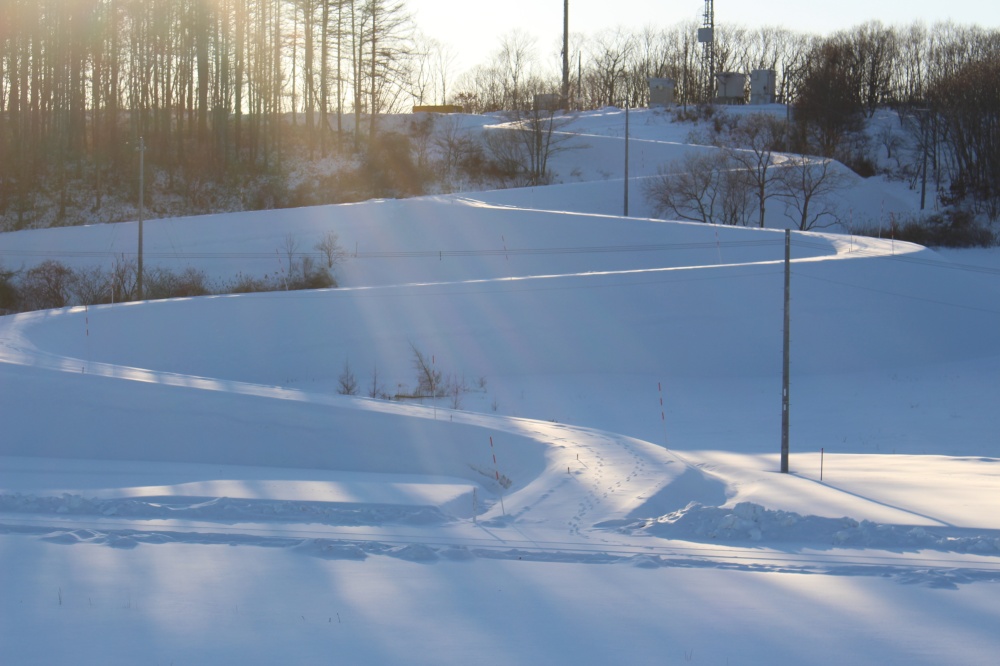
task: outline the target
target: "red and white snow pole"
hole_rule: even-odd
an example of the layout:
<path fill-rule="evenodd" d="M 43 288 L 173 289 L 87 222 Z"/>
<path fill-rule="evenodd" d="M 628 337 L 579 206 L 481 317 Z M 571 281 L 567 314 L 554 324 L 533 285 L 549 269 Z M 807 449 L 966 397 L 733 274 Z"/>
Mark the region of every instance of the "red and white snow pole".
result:
<path fill-rule="evenodd" d="M 492 435 L 489 439 L 495 470 L 495 477 L 500 489 L 499 492 L 502 511 L 503 515 L 505 515 L 505 509 L 503 501 L 503 486 L 499 475 Z"/>
<path fill-rule="evenodd" d="M 661 382 L 658 382 L 659 401 L 661 410 L 661 422 L 663 430 L 664 444 L 665 448 L 669 448 L 668 446 L 667 431 L 665 421 L 665 412 Z"/>

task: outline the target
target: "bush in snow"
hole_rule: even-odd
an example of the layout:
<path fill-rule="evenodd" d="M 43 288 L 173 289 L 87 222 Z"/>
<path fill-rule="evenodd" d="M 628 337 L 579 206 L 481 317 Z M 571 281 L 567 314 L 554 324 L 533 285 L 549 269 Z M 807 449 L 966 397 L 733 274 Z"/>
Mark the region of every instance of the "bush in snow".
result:
<path fill-rule="evenodd" d="M 989 247 L 996 244 L 996 234 L 989 228 L 978 223 L 974 215 L 968 210 L 949 210 L 921 219 L 910 219 L 901 224 L 893 224 L 893 238 L 931 247 L 953 247 L 958 248 L 981 247 Z"/>
<path fill-rule="evenodd" d="M 342 395 L 349 395 L 353 396 L 358 394 L 358 382 L 349 363 L 346 359 L 342 371 L 338 378 L 338 385 L 337 392 Z"/>
<path fill-rule="evenodd" d="M 19 297 L 18 290 L 15 279 L 17 273 L 13 271 L 8 271 L 0 267 L 0 315 L 16 311 L 18 307 Z"/>
<path fill-rule="evenodd" d="M 75 277 L 73 270 L 61 263 L 53 260 L 47 260 L 26 271 L 21 281 L 20 290 L 20 307 L 24 310 L 37 310 L 63 307 L 70 304 L 72 296 Z"/>

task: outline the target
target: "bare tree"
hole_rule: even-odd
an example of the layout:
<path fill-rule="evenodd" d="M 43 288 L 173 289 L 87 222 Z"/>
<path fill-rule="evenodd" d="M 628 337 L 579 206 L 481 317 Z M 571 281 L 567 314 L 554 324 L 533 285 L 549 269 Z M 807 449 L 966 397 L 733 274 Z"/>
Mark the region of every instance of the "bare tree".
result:
<path fill-rule="evenodd" d="M 432 37 L 417 33 L 413 40 L 413 46 L 410 55 L 409 79 L 408 88 L 415 104 L 421 105 L 434 104 L 447 104 L 448 92 L 452 70 L 457 56 L 453 48 Z"/>
<path fill-rule="evenodd" d="M 867 115 L 871 117 L 879 106 L 889 101 L 892 92 L 892 80 L 898 54 L 898 41 L 895 29 L 885 26 L 877 21 L 870 21 L 843 34 L 842 38 L 855 52 L 856 75 L 859 88 L 858 96 L 862 103 Z"/>
<path fill-rule="evenodd" d="M 287 266 L 287 272 L 285 280 L 287 290 L 289 283 L 293 277 L 293 273 L 295 268 L 295 258 L 299 247 L 297 238 L 290 232 L 285 235 L 282 248 L 286 258 Z"/>
<path fill-rule="evenodd" d="M 47 260 L 26 271 L 22 280 L 20 292 L 22 308 L 26 310 L 37 310 L 63 307 L 69 305 L 73 289 L 73 285 L 75 278 L 74 272 L 68 267 L 54 260 Z"/>
<path fill-rule="evenodd" d="M 956 75 L 936 82 L 930 92 L 932 107 L 948 133 L 949 148 L 954 164 L 954 170 L 947 199 L 952 203 L 967 203 L 993 220 L 1000 219 L 1000 131 L 1000 87 L 996 84 L 1000 77 L 1000 58 L 994 57 L 963 65 Z"/>
<path fill-rule="evenodd" d="M 93 305 L 110 302 L 112 295 L 112 278 L 101 266 L 92 266 L 76 270 L 76 279 L 73 283 L 73 292 L 78 303 L 84 305 Z"/>
<path fill-rule="evenodd" d="M 358 394 L 358 383 L 348 360 L 345 361 L 342 371 L 338 377 L 338 383 L 337 392 L 342 395 L 346 395 L 353 396 Z"/>
<path fill-rule="evenodd" d="M 776 165 L 778 197 L 785 202 L 788 211 L 800 230 L 808 230 L 832 225 L 839 221 L 839 210 L 832 196 L 845 185 L 846 180 L 840 164 L 829 158 L 817 158 L 799 155 L 791 155 L 783 158 L 780 164 Z"/>
<path fill-rule="evenodd" d="M 474 154 L 483 152 L 480 145 L 463 127 L 460 118 L 455 116 L 445 116 L 438 124 L 432 142 L 440 157 L 440 167 L 447 186 L 456 169 Z"/>
<path fill-rule="evenodd" d="M 787 104 L 792 102 L 797 97 L 808 58 L 813 37 L 809 35 L 787 31 L 782 31 L 776 36 L 779 62 L 776 74 L 778 78 L 776 92 L 779 100 Z"/>
<path fill-rule="evenodd" d="M 121 256 L 115 258 L 111 268 L 112 302 L 124 302 L 131 301 L 135 294 L 137 282 L 138 270 L 136 260 Z"/>
<path fill-rule="evenodd" d="M 411 66 L 409 70 L 408 90 L 416 105 L 426 105 L 436 92 L 436 83 L 434 79 L 436 73 L 434 69 L 433 54 L 437 40 L 419 33 L 414 39 L 414 48 L 411 54 Z"/>
<path fill-rule="evenodd" d="M 575 119 L 574 115 L 537 103 L 528 111 L 513 111 L 506 114 L 509 121 L 506 126 L 493 129 L 486 135 L 486 145 L 492 156 L 502 167 L 502 171 L 527 185 L 540 185 L 550 183 L 553 175 L 550 169 L 550 160 L 556 155 L 582 146 L 573 142 L 575 135 L 566 129 Z"/>
<path fill-rule="evenodd" d="M 429 359 L 411 342 L 411 349 L 413 353 L 413 364 L 417 374 L 417 394 L 422 397 L 437 397 L 442 385 L 442 375 L 441 371 L 435 368 L 433 356 Z"/>
<path fill-rule="evenodd" d="M 462 406 L 462 398 L 467 389 L 464 380 L 462 382 L 453 376 L 449 376 L 447 382 L 445 391 L 449 397 L 450 401 L 450 407 L 454 410 L 459 410 Z"/>
<path fill-rule="evenodd" d="M 379 379 L 379 374 L 377 365 L 373 365 L 372 378 L 367 391 L 368 397 L 375 399 L 388 399 L 388 394 Z"/>
<path fill-rule="evenodd" d="M 502 108 L 510 111 L 530 108 L 531 103 L 524 86 L 531 74 L 531 69 L 535 62 L 535 40 L 523 31 L 516 30 L 503 37 L 500 49 L 494 57 L 496 69 L 500 75 L 503 93 Z"/>
<path fill-rule="evenodd" d="M 643 181 L 644 194 L 659 216 L 674 219 L 716 224 L 718 211 L 717 205 L 723 190 L 723 174 L 730 165 L 727 154 L 719 149 L 710 151 L 690 152 L 667 167 L 661 166 L 656 177 Z"/>
<path fill-rule="evenodd" d="M 848 46 L 833 40 L 825 40 L 811 50 L 804 68 L 795 104 L 795 113 L 798 136 L 797 152 L 803 153 L 817 151 L 823 156 L 831 157 L 835 155 L 847 136 L 860 128 L 862 117 L 862 104 L 856 76 L 857 65 L 855 52 Z"/>
<path fill-rule="evenodd" d="M 339 241 L 339 237 L 337 233 L 333 231 L 329 231 L 314 245 L 315 249 L 323 254 L 327 263 L 327 268 L 332 270 L 346 259 L 347 253 L 341 245 Z"/>
<path fill-rule="evenodd" d="M 369 141 L 374 139 L 377 115 L 395 109 L 408 78 L 407 59 L 412 50 L 412 20 L 401 0 L 365 0 L 362 7 L 361 24 L 363 32 L 359 41 L 359 60 L 364 55 L 364 66 L 359 67 L 359 75 L 356 85 L 366 86 L 369 97 Z"/>
<path fill-rule="evenodd" d="M 735 125 L 730 135 L 735 148 L 729 150 L 731 159 L 745 171 L 754 190 L 759 208 L 759 225 L 762 229 L 765 225 L 766 201 L 775 194 L 772 184 L 775 176 L 771 168 L 773 164 L 772 157 L 783 141 L 786 133 L 786 125 L 783 120 L 767 114 L 754 114 Z"/>
<path fill-rule="evenodd" d="M 722 154 L 722 172 L 718 183 L 722 190 L 718 200 L 718 218 L 721 223 L 732 226 L 749 226 L 753 218 L 755 211 L 753 203 L 754 183 L 747 171 L 730 162 L 728 155 Z"/>
<path fill-rule="evenodd" d="M 0 314 L 7 314 L 15 312 L 19 309 L 20 293 L 15 279 L 19 272 L 5 269 L 0 264 Z"/>
<path fill-rule="evenodd" d="M 635 48 L 635 38 L 619 27 L 613 30 L 609 29 L 602 32 L 590 43 L 589 53 L 591 61 L 595 92 L 601 103 L 611 107 L 618 104 L 626 98 L 625 89 L 629 60 Z"/>
<path fill-rule="evenodd" d="M 457 52 L 450 46 L 439 41 L 435 40 L 432 46 L 432 52 L 433 66 L 435 71 L 437 84 L 440 86 L 438 101 L 439 104 L 447 104 L 449 99 L 448 94 L 454 66 L 458 58 Z"/>

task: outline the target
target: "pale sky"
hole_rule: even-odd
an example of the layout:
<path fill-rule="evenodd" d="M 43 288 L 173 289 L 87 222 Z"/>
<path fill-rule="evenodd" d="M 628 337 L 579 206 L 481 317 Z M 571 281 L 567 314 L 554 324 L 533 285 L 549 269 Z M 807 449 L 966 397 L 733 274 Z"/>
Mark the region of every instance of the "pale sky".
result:
<path fill-rule="evenodd" d="M 1000 3 L 993 0 L 967 0 L 963 2 L 932 2 L 925 0 L 836 0 L 818 3 L 807 0 L 771 0 L 764 2 L 717 0 L 715 4 L 716 23 L 734 23 L 748 26 L 779 25 L 803 32 L 827 34 L 871 20 L 880 20 L 886 24 L 907 25 L 918 19 L 928 24 L 949 19 L 961 24 L 976 24 L 986 27 L 1000 28 Z M 501 38 L 517 28 L 536 36 L 538 58 L 557 63 L 562 29 L 562 0 L 406 0 L 406 6 L 413 13 L 422 32 L 452 46 L 458 55 L 454 71 L 461 72 L 483 62 L 498 48 Z M 570 0 L 570 30 L 590 35 L 614 27 L 638 28 L 647 25 L 667 27 L 688 20 L 701 22 L 705 5 L 704 0 Z"/>

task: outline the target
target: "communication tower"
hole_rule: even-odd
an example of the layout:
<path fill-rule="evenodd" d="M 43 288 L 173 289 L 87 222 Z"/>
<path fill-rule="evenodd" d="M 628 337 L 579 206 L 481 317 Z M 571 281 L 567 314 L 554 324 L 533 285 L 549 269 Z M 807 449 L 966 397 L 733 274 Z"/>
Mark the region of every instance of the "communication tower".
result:
<path fill-rule="evenodd" d="M 704 66 L 707 74 L 706 97 L 707 101 L 711 102 L 714 96 L 715 82 L 714 31 L 714 0 L 705 0 L 705 7 L 703 25 L 698 32 L 698 41 L 704 44 L 704 56 L 703 54 Z"/>

